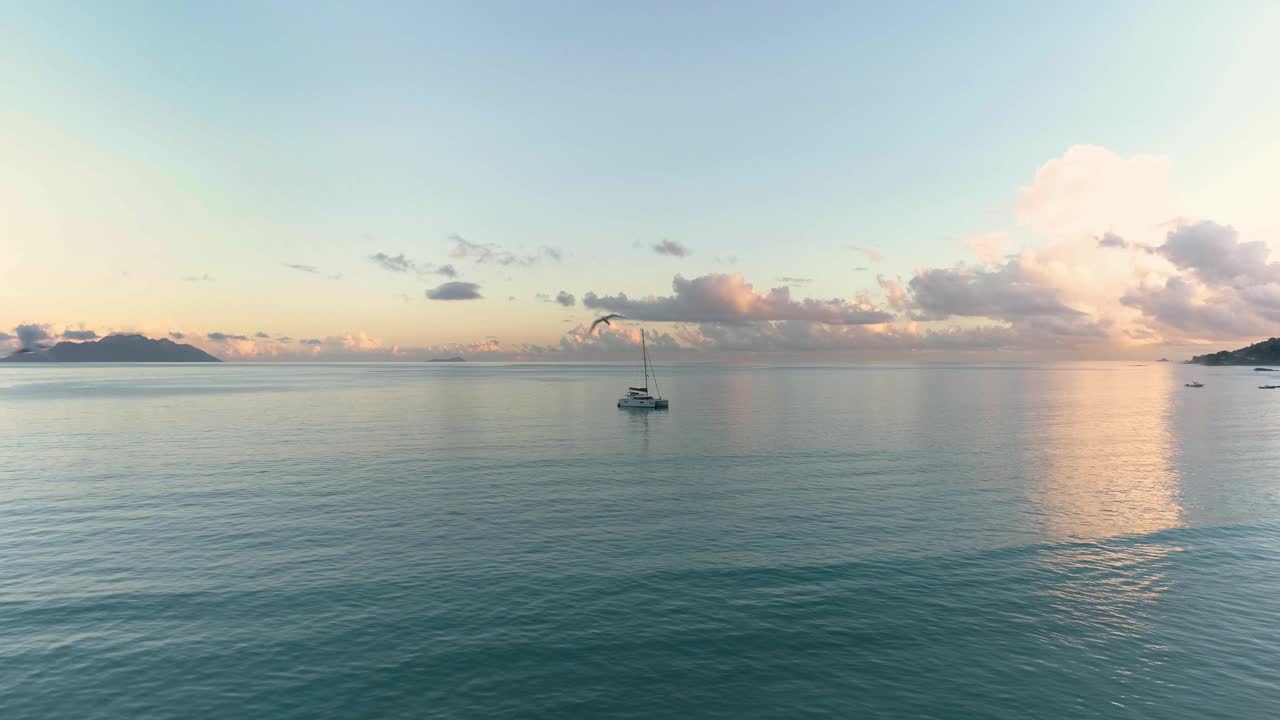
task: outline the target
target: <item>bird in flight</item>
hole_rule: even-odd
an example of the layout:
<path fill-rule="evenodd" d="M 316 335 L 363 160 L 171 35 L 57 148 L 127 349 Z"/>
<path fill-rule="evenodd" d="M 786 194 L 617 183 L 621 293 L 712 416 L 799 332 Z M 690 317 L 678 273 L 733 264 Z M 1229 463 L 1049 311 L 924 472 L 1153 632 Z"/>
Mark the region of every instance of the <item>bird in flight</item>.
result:
<path fill-rule="evenodd" d="M 595 320 L 590 327 L 589 333 L 594 333 L 596 326 L 602 323 L 611 327 L 610 319 L 625 319 L 625 317 L 616 313 L 611 313 Z"/>

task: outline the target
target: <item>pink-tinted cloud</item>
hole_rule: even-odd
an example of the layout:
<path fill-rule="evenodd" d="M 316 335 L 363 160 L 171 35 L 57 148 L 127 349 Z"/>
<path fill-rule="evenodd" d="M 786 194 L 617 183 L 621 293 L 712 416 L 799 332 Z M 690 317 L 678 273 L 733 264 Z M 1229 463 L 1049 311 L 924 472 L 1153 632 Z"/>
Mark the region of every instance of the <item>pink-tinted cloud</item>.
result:
<path fill-rule="evenodd" d="M 1019 222 L 1033 229 L 1043 237 L 1052 240 L 1113 231 L 1124 237 L 1136 237 L 1177 216 L 1170 179 L 1171 161 L 1163 156 L 1140 155 L 1125 157 L 1105 148 L 1091 145 L 1077 145 L 1068 149 L 1061 157 L 1050 160 L 1039 168 L 1029 184 L 1021 189 L 1017 212 Z"/>
<path fill-rule="evenodd" d="M 995 264 L 1006 251 L 1010 243 L 1009 233 L 1001 232 L 996 232 L 972 236 L 965 239 L 965 243 L 974 253 L 982 264 Z"/>
<path fill-rule="evenodd" d="M 877 282 L 885 294 L 886 300 L 890 307 L 896 311 L 905 311 L 908 307 L 909 300 L 907 292 L 898 280 L 879 275 L 877 275 Z"/>
<path fill-rule="evenodd" d="M 677 275 L 672 282 L 673 295 L 632 299 L 623 294 L 601 297 L 592 291 L 583 297 L 585 307 L 621 313 L 636 320 L 668 322 L 710 322 L 733 323 L 761 321 L 798 320 L 831 324 L 879 324 L 892 320 L 893 316 L 862 301 L 850 302 L 842 299 L 820 300 L 811 299 L 793 300 L 787 286 L 774 288 L 766 293 L 757 292 L 740 273 L 728 274 L 715 273 L 690 279 Z"/>
<path fill-rule="evenodd" d="M 1274 335 L 1280 324 L 1280 263 L 1270 261 L 1270 249 L 1260 241 L 1241 242 L 1234 228 L 1211 222 L 1198 222 L 1179 226 L 1168 232 L 1164 244 L 1144 251 L 1168 260 L 1178 272 L 1162 280 L 1148 278 L 1127 291 L 1121 300 L 1125 305 L 1139 310 L 1152 327 L 1166 336 L 1182 340 L 1243 339 Z"/>

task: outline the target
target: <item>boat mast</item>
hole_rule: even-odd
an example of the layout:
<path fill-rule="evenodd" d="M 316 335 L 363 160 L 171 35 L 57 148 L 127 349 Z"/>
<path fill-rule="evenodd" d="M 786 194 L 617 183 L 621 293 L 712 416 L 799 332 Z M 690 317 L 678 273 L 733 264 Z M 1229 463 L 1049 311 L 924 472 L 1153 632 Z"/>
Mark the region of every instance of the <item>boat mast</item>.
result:
<path fill-rule="evenodd" d="M 647 349 L 645 343 L 645 332 L 643 328 L 641 332 L 642 336 L 642 354 L 644 369 L 644 379 L 643 386 L 647 392 L 649 372 L 647 357 Z"/>

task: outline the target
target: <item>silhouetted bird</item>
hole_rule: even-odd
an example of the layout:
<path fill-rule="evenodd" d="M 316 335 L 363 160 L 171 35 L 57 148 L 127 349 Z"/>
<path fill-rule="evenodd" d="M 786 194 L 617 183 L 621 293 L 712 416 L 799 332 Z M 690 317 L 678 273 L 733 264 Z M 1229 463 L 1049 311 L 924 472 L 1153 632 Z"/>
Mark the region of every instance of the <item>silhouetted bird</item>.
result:
<path fill-rule="evenodd" d="M 616 313 L 611 313 L 595 320 L 592 324 L 589 330 L 589 333 L 594 333 L 595 329 L 598 324 L 603 323 L 611 327 L 610 319 L 625 319 L 625 317 Z"/>

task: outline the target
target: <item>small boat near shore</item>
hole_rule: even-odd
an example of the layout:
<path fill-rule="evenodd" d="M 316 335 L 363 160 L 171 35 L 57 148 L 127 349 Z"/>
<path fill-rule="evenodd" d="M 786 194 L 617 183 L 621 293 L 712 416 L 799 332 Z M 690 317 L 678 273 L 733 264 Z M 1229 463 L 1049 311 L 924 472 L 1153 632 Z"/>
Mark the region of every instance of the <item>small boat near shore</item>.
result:
<path fill-rule="evenodd" d="M 1204 387 L 1203 383 L 1197 382 L 1190 383 L 1186 383 L 1183 387 L 1192 388 L 1200 388 Z"/>
<path fill-rule="evenodd" d="M 1259 387 L 1259 389 L 1280 389 L 1280 385 L 1262 385 L 1257 387 Z"/>

